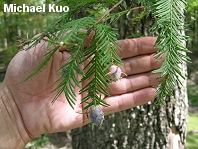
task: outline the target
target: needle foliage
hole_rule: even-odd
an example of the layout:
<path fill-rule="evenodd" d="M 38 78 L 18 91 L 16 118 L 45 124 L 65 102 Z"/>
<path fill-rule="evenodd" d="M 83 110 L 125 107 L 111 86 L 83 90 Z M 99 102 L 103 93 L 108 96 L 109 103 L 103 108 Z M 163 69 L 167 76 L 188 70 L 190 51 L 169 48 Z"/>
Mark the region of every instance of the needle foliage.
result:
<path fill-rule="evenodd" d="M 96 0 L 68 0 L 66 1 L 60 1 L 58 5 L 66 5 L 71 8 L 69 12 L 60 14 L 60 16 L 54 24 L 44 29 L 40 35 L 29 40 L 29 42 L 23 44 L 28 45 L 25 50 L 27 50 L 39 43 L 39 41 L 44 39 L 49 45 L 54 45 L 55 48 L 47 54 L 44 60 L 34 73 L 27 77 L 26 81 L 33 75 L 39 72 L 47 63 L 53 55 L 56 50 L 63 46 L 65 46 L 67 50 L 71 55 L 68 62 L 61 67 L 64 71 L 58 81 L 61 83 L 52 91 L 59 90 L 59 91 L 52 101 L 53 104 L 63 91 L 67 100 L 71 107 L 75 104 L 76 96 L 74 89 L 77 85 L 80 89 L 80 94 L 87 93 L 87 95 L 83 98 L 81 104 L 86 103 L 85 110 L 94 105 L 110 106 L 101 97 L 101 95 L 110 96 L 110 95 L 106 90 L 109 86 L 110 79 L 108 73 L 109 68 L 113 65 L 122 65 L 121 58 L 116 54 L 116 49 L 120 49 L 116 42 L 117 38 L 116 29 L 109 26 L 109 24 L 116 22 L 120 16 L 128 14 L 136 8 L 127 8 L 124 0 L 119 1 L 115 0 L 102 0 L 99 2 Z M 184 61 L 189 61 L 189 58 L 182 52 L 190 52 L 182 44 L 186 37 L 181 33 L 184 29 L 184 12 L 186 4 L 184 0 L 147 0 L 149 1 L 139 0 L 139 1 L 144 7 L 145 11 L 147 14 L 151 13 L 155 19 L 155 23 L 152 29 L 152 31 L 160 33 L 156 42 L 156 47 L 159 49 L 155 57 L 159 59 L 165 54 L 167 55 L 165 60 L 160 69 L 153 71 L 160 74 L 161 83 L 157 91 L 157 104 L 162 103 L 164 97 L 172 95 L 174 88 L 179 82 L 179 77 L 184 77 L 181 72 L 179 65 Z M 106 12 L 102 14 L 99 19 L 95 19 L 95 17 L 89 16 L 78 19 L 75 19 L 79 12 L 86 11 L 98 12 L 105 8 Z M 91 31 L 94 31 L 94 35 L 90 42 L 89 46 L 85 48 L 84 46 L 85 40 L 89 37 Z M 117 7 L 121 7 L 122 11 L 114 13 L 111 11 Z M 84 81 L 89 82 L 84 86 L 79 85 Z M 87 64 L 83 68 L 82 65 L 85 61 Z M 80 81 L 78 75 L 82 76 Z"/>
<path fill-rule="evenodd" d="M 185 62 L 190 62 L 190 58 L 186 55 L 186 52 L 190 52 L 185 46 L 184 42 L 186 41 L 186 38 L 184 34 L 185 27 L 184 29 L 185 22 L 184 24 L 185 14 L 184 16 L 185 9 L 187 4 L 185 0 L 159 0 L 161 1 L 157 1 L 154 5 L 154 9 L 155 11 L 153 13 L 156 19 L 155 23 L 152 28 L 153 33 L 154 32 L 159 31 L 158 39 L 157 40 L 155 45 L 159 49 L 155 56 L 155 58 L 159 59 L 160 58 L 164 55 L 166 55 L 166 59 L 165 59 L 163 64 L 162 65 L 159 69 L 154 71 L 154 73 L 160 73 L 160 84 L 158 89 L 157 92 L 156 99 L 157 97 L 156 105 L 158 105 L 164 101 L 164 97 L 171 96 L 173 95 L 173 91 L 176 85 L 182 85 L 181 80 L 182 79 L 180 78 L 185 79 L 186 76 L 183 75 L 180 68 L 182 63 Z"/>

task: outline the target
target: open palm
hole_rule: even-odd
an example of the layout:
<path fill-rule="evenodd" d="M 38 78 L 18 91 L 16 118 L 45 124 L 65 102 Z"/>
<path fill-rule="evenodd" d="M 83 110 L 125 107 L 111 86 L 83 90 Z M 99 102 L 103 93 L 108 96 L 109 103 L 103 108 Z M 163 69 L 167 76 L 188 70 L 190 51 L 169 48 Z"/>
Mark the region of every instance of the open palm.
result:
<path fill-rule="evenodd" d="M 51 50 L 46 48 L 46 44 L 42 42 L 35 47 L 27 51 L 20 51 L 13 59 L 9 65 L 4 83 L 11 92 L 21 114 L 25 127 L 32 138 L 37 137 L 44 133 L 50 133 L 68 130 L 74 128 L 82 126 L 89 122 L 84 120 L 88 118 L 83 114 L 79 114 L 76 112 L 82 112 L 82 106 L 80 103 L 83 97 L 79 92 L 80 89 L 76 87 L 75 91 L 77 99 L 74 109 L 72 109 L 65 98 L 64 94 L 61 94 L 53 105 L 51 103 L 57 92 L 50 93 L 56 86 L 55 82 L 60 78 L 60 74 L 58 71 L 69 55 L 65 52 L 57 50 L 52 58 L 46 66 L 38 73 L 25 82 L 17 84 L 22 81 L 36 69 L 43 59 L 45 54 Z M 157 68 L 161 65 L 161 61 L 157 62 L 154 60 L 153 55 L 157 50 L 153 48 L 156 38 L 152 37 L 145 37 L 141 38 L 122 40 L 118 42 L 123 50 L 117 52 L 122 58 L 125 65 L 121 68 L 128 76 L 116 82 L 111 83 L 110 85 L 112 89 L 108 92 L 113 96 L 109 97 L 104 97 L 105 101 L 111 105 L 108 107 L 103 107 L 104 112 L 116 112 L 140 105 L 152 100 L 155 95 L 156 89 L 152 86 L 156 86 L 158 83 L 156 80 L 158 74 L 152 74 L 151 71 Z"/>

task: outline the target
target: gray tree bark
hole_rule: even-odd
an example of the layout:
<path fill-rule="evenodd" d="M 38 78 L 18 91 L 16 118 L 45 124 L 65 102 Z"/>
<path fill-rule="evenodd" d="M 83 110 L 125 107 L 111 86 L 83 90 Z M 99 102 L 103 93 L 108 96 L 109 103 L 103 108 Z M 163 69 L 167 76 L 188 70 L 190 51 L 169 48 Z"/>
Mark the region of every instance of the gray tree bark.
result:
<path fill-rule="evenodd" d="M 157 107 L 152 103 L 149 103 L 145 105 L 136 107 L 128 110 L 109 115 L 105 117 L 105 121 L 101 128 L 96 128 L 96 126 L 94 130 L 91 129 L 91 124 L 77 129 L 72 130 L 72 143 L 73 149 L 185 149 L 185 142 L 187 127 L 188 105 L 186 84 L 186 80 L 181 80 L 183 86 L 180 85 L 176 87 L 174 92 L 174 96 L 170 98 L 166 98 L 164 104 Z M 131 33 L 130 26 L 133 20 L 125 17 L 122 17 L 115 26 L 119 27 L 119 34 L 121 39 L 126 38 L 134 36 L 138 34 L 143 35 L 150 35 L 149 30 L 152 21 L 148 19 L 144 18 L 132 28 L 132 35 Z M 184 62 L 181 66 L 181 69 L 184 76 L 187 77 L 187 70 L 186 65 Z M 127 4 L 135 6 L 134 2 L 131 2 L 126 0 Z M 136 15 L 137 12 L 134 12 L 130 15 Z"/>

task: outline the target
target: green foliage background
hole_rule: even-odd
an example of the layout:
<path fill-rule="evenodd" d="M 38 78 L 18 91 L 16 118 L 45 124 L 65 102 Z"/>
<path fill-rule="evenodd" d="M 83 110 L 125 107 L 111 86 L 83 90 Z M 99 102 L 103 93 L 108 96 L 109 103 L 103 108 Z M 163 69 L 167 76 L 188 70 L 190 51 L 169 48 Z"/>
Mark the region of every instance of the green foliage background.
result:
<path fill-rule="evenodd" d="M 12 4 L 21 5 L 23 4 L 39 6 L 43 3 L 43 1 L 33 0 L 1 0 L 0 3 L 0 19 L 1 17 L 0 26 L 0 32 L 1 30 L 0 37 L 0 53 L 1 51 L 0 58 L 0 64 L 4 63 L 2 64 L 8 65 L 8 64 L 13 56 L 19 51 L 18 47 L 19 43 L 18 41 L 21 41 L 25 39 L 33 37 L 36 34 L 40 33 L 42 29 L 43 28 L 52 23 L 58 15 L 58 13 L 51 13 L 49 14 L 46 10 L 46 13 L 37 13 L 39 12 L 31 13 L 26 12 L 16 13 L 4 13 L 3 11 L 4 7 L 3 9 L 4 4 Z M 51 3 L 54 1 L 50 0 L 46 0 L 45 3 Z"/>

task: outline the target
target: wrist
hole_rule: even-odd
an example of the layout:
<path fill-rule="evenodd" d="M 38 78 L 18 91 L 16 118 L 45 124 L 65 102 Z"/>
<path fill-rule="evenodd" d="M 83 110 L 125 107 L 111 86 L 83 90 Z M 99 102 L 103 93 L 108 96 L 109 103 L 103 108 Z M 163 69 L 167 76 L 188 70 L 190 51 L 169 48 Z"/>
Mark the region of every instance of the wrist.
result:
<path fill-rule="evenodd" d="M 25 146 L 31 139 L 27 132 L 25 127 L 23 123 L 22 117 L 15 101 L 11 93 L 7 87 L 3 82 L 0 86 L 0 148 L 5 149 L 12 149 L 16 148 L 19 149 L 23 149 Z"/>

